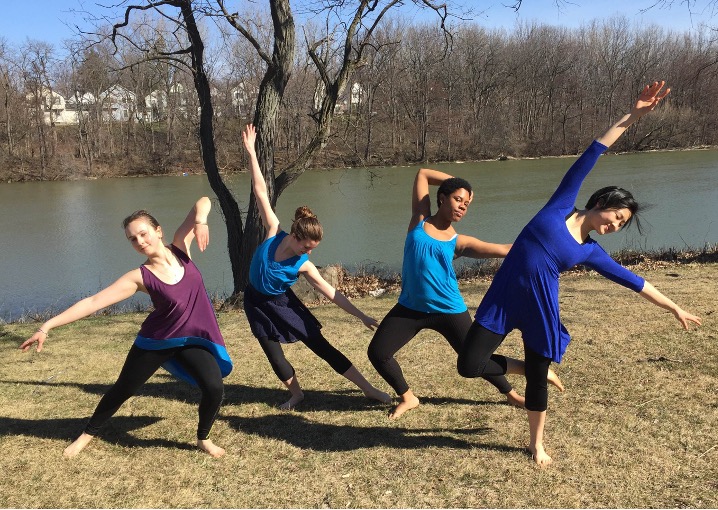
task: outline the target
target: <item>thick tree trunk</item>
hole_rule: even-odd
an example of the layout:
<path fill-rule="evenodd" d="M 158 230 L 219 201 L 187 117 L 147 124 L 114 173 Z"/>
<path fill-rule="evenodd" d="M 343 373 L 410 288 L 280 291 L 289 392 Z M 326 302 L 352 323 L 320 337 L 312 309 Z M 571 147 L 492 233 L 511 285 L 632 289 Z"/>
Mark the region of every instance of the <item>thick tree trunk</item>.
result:
<path fill-rule="evenodd" d="M 229 256 L 233 275 L 233 294 L 244 290 L 246 282 L 239 278 L 242 268 L 249 265 L 244 261 L 246 254 L 240 248 L 243 235 L 243 227 L 241 215 L 237 202 L 220 175 L 216 159 L 216 150 L 213 127 L 213 110 L 210 93 L 210 86 L 204 68 L 204 46 L 195 19 L 191 1 L 187 1 L 182 4 L 181 9 L 192 48 L 192 63 L 194 83 L 199 100 L 200 111 L 199 135 L 203 164 L 210 184 L 218 199 L 226 224 Z"/>

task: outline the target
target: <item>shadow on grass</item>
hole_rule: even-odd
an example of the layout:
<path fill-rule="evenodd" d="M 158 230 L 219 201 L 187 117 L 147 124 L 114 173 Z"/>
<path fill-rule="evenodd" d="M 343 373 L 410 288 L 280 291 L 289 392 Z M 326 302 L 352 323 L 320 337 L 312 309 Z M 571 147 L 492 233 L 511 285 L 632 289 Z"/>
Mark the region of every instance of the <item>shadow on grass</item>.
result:
<path fill-rule="evenodd" d="M 490 443 L 483 443 L 452 437 L 451 434 L 470 434 L 477 436 L 489 434 L 493 429 L 481 427 L 470 429 L 409 429 L 393 426 L 365 427 L 361 426 L 335 425 L 311 421 L 295 413 L 288 413 L 278 415 L 255 417 L 224 416 L 219 418 L 237 431 L 265 438 L 280 440 L 301 449 L 326 452 L 349 451 L 365 448 L 386 447 L 404 449 L 421 449 L 433 447 L 443 448 L 468 449 L 481 448 L 509 452 L 523 451 L 523 448 Z"/>
<path fill-rule="evenodd" d="M 0 436 L 31 436 L 44 439 L 50 439 L 65 440 L 69 443 L 81 433 L 87 422 L 87 418 L 41 419 L 34 420 L 0 417 Z M 129 417 L 115 416 L 107 424 L 98 436 L 104 441 L 126 447 L 158 447 L 188 449 L 195 449 L 194 445 L 159 438 L 155 439 L 138 438 L 130 434 L 131 431 L 144 428 L 158 422 L 162 418 L 146 416 L 135 416 Z"/>
<path fill-rule="evenodd" d="M 332 391 L 305 390 L 305 399 L 297 411 L 304 412 L 341 411 L 359 411 L 389 406 L 376 401 L 367 399 L 359 390 L 343 390 Z M 225 395 L 223 406 L 251 404 L 265 404 L 271 406 L 277 406 L 287 400 L 288 394 L 284 388 L 253 387 L 239 384 L 224 384 Z M 144 384 L 135 395 L 160 398 L 185 402 L 199 402 L 200 396 L 199 389 L 166 375 L 161 374 L 153 377 L 163 378 L 167 382 L 149 382 Z M 56 387 L 75 388 L 83 392 L 101 397 L 108 391 L 111 385 L 101 384 L 46 381 L 34 381 L 0 380 L 1 384 L 34 386 L 33 392 L 46 388 Z M 420 397 L 423 405 L 505 405 L 504 400 L 490 401 L 481 401 L 461 398 L 445 397 Z"/>
<path fill-rule="evenodd" d="M 488 434 L 493 429 L 480 427 L 469 429 L 409 429 L 393 425 L 372 427 L 325 424 L 307 419 L 296 411 L 259 417 L 226 416 L 218 418 L 237 431 L 262 437 L 277 439 L 306 450 L 329 451 L 345 451 L 382 446 L 405 449 L 434 447 L 466 449 L 479 448 L 511 452 L 524 449 L 498 444 L 482 443 L 455 436 L 478 436 Z M 45 419 L 31 420 L 0 417 L 0 435 L 30 435 L 41 438 L 72 440 L 81 432 L 87 419 Z M 130 431 L 148 426 L 160 420 L 156 417 L 130 417 L 114 416 L 99 435 L 103 440 L 123 446 L 162 447 L 193 449 L 191 445 L 163 439 L 142 439 L 129 435 Z M 299 412 L 342 411 L 358 411 L 381 408 L 390 409 L 388 405 L 368 400 L 357 390 L 341 390 L 337 392 L 307 391 Z M 234 384 L 225 386 L 226 396 L 224 406 L 257 403 L 273 405 L 285 401 L 287 395 L 284 389 L 257 388 Z M 136 395 L 184 401 L 199 401 L 199 390 L 185 383 L 175 382 L 169 377 L 170 382 L 145 384 Z M 0 384 L 35 386 L 34 392 L 41 388 L 56 387 L 76 388 L 86 393 L 101 396 L 109 389 L 110 385 L 63 382 L 43 382 L 0 380 Z M 484 402 L 452 398 L 422 398 L 423 404 L 480 404 Z"/>

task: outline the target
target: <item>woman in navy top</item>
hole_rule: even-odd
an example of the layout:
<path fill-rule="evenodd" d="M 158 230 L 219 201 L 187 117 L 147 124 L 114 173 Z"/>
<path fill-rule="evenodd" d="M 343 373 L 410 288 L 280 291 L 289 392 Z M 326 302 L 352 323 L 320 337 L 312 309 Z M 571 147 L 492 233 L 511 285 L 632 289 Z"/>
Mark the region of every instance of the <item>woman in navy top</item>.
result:
<path fill-rule="evenodd" d="M 452 260 L 462 256 L 474 258 L 505 257 L 512 245 L 488 243 L 470 236 L 456 234 L 453 224 L 464 217 L 474 196 L 469 182 L 436 170 L 421 168 L 416 176 L 412 191 L 412 213 L 405 242 L 402 269 L 402 287 L 398 302 L 383 319 L 368 348 L 368 356 L 375 368 L 400 397 L 400 402 L 388 417 L 395 419 L 419 405 L 419 401 L 404 378 L 402 370 L 394 355 L 423 329 L 431 329 L 441 334 L 458 354 L 472 322 L 471 317 L 460 293 Z M 514 405 L 523 406 L 524 400 L 511 386 L 504 375 L 484 377 L 493 385 Z M 429 185 L 437 186 L 437 211 L 432 216 L 429 192 Z M 559 379 L 550 371 L 551 382 L 561 388 Z"/>
<path fill-rule="evenodd" d="M 581 184 L 600 156 L 628 127 L 654 108 L 671 89 L 662 90 L 664 81 L 645 87 L 632 110 L 592 144 L 571 167 L 548 202 L 520 233 L 480 305 L 458 361 L 458 370 L 465 378 L 486 375 L 521 374 L 526 376 L 526 406 L 530 429 L 529 449 L 536 463 L 543 466 L 552 461 L 544 449 L 543 434 L 547 405 L 546 375 L 551 361 L 560 362 L 571 337 L 559 318 L 559 273 L 582 263 L 608 278 L 636 292 L 653 303 L 672 312 L 686 330 L 689 321 L 700 325 L 700 319 L 682 309 L 644 280 L 614 261 L 588 234 L 594 231 L 601 235 L 614 232 L 631 223 L 640 207 L 628 191 L 612 186 L 598 190 L 589 200 L 584 210 L 577 210 L 574 205 Z M 493 354 L 508 333 L 515 328 L 522 332 L 525 355 L 525 364 L 513 359 Z"/>
<path fill-rule="evenodd" d="M 250 123 L 242 133 L 244 145 L 250 156 L 253 191 L 266 233 L 266 238 L 254 253 L 250 267 L 250 281 L 245 291 L 244 306 L 251 329 L 265 353 L 276 375 L 290 391 L 290 399 L 281 405 L 281 409 L 291 409 L 305 398 L 293 367 L 286 359 L 280 344 L 301 341 L 340 374 L 358 386 L 367 397 L 386 403 L 392 402 L 390 396 L 371 385 L 346 357 L 322 336 L 320 323 L 292 292 L 291 287 L 301 273 L 313 287 L 344 310 L 360 319 L 368 329 L 374 329 L 378 323 L 355 307 L 345 296 L 326 282 L 308 256 L 322 239 L 322 228 L 316 216 L 305 206 L 297 209 L 290 233 L 286 233 L 279 228 L 279 221 L 270 204 L 264 179 L 259 166 L 254 146 L 256 138 L 255 129 Z"/>
<path fill-rule="evenodd" d="M 103 396 L 81 435 L 65 449 L 64 456 L 71 457 L 80 453 L 98 433 L 103 425 L 161 366 L 174 375 L 200 388 L 202 396 L 199 406 L 197 437 L 197 447 L 216 458 L 221 456 L 226 452 L 208 437 L 223 400 L 223 378 L 232 371 L 232 363 L 226 350 L 213 307 L 206 290 L 200 273 L 190 256 L 190 246 L 195 237 L 200 251 L 205 251 L 209 241 L 207 219 L 212 203 L 206 196 L 197 201 L 175 233 L 171 244 L 165 246 L 163 231 L 156 219 L 144 210 L 137 211 L 123 220 L 125 234 L 135 250 L 148 259 L 140 267 L 125 274 L 111 285 L 98 293 L 82 300 L 43 324 L 34 335 L 20 346 L 24 351 L 37 341 L 37 351 L 41 350 L 51 328 L 68 324 L 125 299 L 140 291 L 150 295 L 154 309 L 144 321 L 115 384 Z"/>

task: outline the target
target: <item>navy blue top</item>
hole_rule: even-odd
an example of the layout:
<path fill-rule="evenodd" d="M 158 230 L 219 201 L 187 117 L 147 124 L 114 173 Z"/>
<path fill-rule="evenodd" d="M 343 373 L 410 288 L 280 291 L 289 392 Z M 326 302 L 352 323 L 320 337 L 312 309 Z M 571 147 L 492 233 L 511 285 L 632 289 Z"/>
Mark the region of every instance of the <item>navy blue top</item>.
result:
<path fill-rule="evenodd" d="M 608 148 L 595 140 L 569 170 L 548 202 L 522 230 L 493 280 L 476 313 L 475 320 L 490 331 L 503 335 L 514 329 L 519 329 L 527 346 L 536 353 L 560 362 L 570 340 L 570 335 L 559 319 L 559 274 L 578 264 L 584 264 L 611 280 L 637 292 L 643 290 L 644 280 L 616 262 L 590 237 L 583 244 L 576 241 L 566 227 L 566 219 L 575 209 L 574 205 L 581 185 L 599 157 Z"/>
<path fill-rule="evenodd" d="M 452 262 L 454 258 L 457 236 L 449 240 L 437 240 L 424 231 L 424 219 L 408 233 L 405 242 L 402 269 L 402 288 L 398 302 L 402 305 L 413 310 L 426 313 L 459 313 L 466 312 L 467 308 L 460 293 L 456 276 Z"/>
<path fill-rule="evenodd" d="M 306 252 L 300 256 L 294 256 L 279 262 L 275 260 L 276 251 L 283 238 L 287 236 L 286 232 L 280 230 L 276 235 L 265 240 L 256 250 L 251 261 L 249 279 L 251 285 L 258 291 L 266 295 L 281 295 L 297 281 L 299 273 L 299 269 L 308 258 Z"/>

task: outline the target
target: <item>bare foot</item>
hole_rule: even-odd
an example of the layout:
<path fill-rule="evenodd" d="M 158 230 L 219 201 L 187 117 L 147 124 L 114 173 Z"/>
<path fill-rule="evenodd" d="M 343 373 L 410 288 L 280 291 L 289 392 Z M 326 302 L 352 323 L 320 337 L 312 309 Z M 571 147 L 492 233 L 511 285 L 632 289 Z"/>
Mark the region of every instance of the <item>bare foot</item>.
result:
<path fill-rule="evenodd" d="M 197 442 L 197 447 L 201 450 L 207 453 L 211 456 L 217 458 L 221 457 L 225 454 L 225 450 L 222 448 L 216 445 L 209 439 L 202 440 L 198 439 Z"/>
<path fill-rule="evenodd" d="M 552 462 L 552 458 L 546 453 L 542 444 L 539 444 L 536 448 L 528 447 L 528 450 L 531 454 L 534 461 L 539 467 L 543 468 L 548 466 Z"/>
<path fill-rule="evenodd" d="M 64 457 L 69 458 L 73 457 L 80 453 L 89 443 L 89 442 L 95 437 L 86 433 L 82 433 L 79 437 L 64 450 L 63 455 Z"/>
<path fill-rule="evenodd" d="M 415 408 L 419 406 L 420 402 L 418 398 L 412 393 L 411 395 L 402 394 L 401 401 L 394 409 L 389 415 L 389 419 L 395 420 L 402 416 L 405 412 Z"/>
<path fill-rule="evenodd" d="M 284 410 L 291 410 L 295 408 L 298 404 L 304 400 L 304 393 L 302 392 L 292 396 L 290 399 L 279 406 L 279 409 Z"/>
<path fill-rule="evenodd" d="M 557 375 L 553 370 L 549 369 L 547 377 L 547 381 L 551 384 L 555 386 L 560 392 L 564 392 L 564 386 L 561 381 Z"/>
<path fill-rule="evenodd" d="M 506 398 L 508 404 L 516 407 L 523 408 L 525 407 L 525 398 L 517 393 L 513 388 L 510 392 L 505 394 Z"/>
<path fill-rule="evenodd" d="M 392 397 L 388 394 L 372 386 L 370 390 L 362 391 L 367 398 L 379 401 L 386 404 L 390 404 L 392 401 Z"/>

